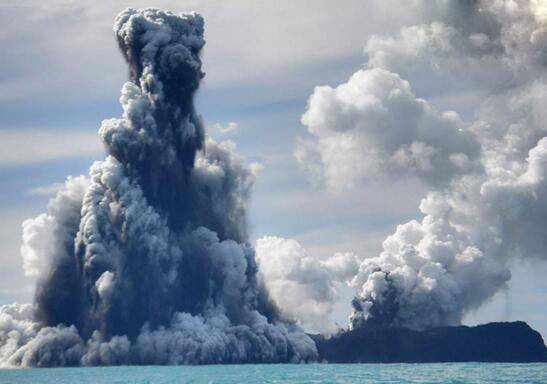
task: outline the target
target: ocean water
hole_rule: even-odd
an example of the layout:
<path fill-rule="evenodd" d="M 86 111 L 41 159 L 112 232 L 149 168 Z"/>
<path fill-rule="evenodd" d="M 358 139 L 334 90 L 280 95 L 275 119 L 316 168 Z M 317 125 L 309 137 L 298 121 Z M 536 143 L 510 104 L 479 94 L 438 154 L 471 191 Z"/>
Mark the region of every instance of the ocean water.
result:
<path fill-rule="evenodd" d="M 204 366 L 168 366 L 72 368 L 29 369 L 0 370 L 0 383 L 35 384 L 101 384 L 105 383 L 126 384 L 222 383 L 236 384 L 269 383 L 443 383 L 449 384 L 472 383 L 508 383 L 547 384 L 547 363 L 527 364 L 469 363 L 445 363 L 441 364 L 347 364 L 271 365 L 226 365 Z"/>

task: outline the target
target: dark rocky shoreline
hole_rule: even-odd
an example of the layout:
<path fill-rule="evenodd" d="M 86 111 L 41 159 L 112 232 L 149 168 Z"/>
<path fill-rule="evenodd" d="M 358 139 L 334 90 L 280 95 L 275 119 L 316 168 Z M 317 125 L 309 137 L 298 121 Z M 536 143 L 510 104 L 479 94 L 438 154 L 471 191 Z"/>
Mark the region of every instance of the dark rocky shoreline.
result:
<path fill-rule="evenodd" d="M 329 338 L 319 335 L 310 335 L 317 345 L 320 361 L 331 363 L 402 363 L 469 362 L 547 362 L 547 350 L 540 334 L 523 321 L 515 322 L 498 322 L 475 326 L 440 327 L 422 331 L 417 331 L 404 328 L 392 328 L 370 327 L 341 332 Z"/>

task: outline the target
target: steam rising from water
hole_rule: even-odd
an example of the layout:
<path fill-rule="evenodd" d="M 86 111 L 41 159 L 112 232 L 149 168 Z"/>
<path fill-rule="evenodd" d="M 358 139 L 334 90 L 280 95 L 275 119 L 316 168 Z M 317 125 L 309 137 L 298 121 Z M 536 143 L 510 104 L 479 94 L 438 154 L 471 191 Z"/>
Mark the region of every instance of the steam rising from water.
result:
<path fill-rule="evenodd" d="M 205 138 L 203 125 L 194 108 L 193 97 L 203 76 L 199 54 L 203 45 L 203 19 L 197 14 L 178 15 L 153 9 L 127 9 L 116 17 L 114 29 L 122 53 L 130 67 L 130 80 L 123 85 L 121 99 L 123 117 L 103 121 L 99 133 L 108 153 L 106 159 L 93 164 L 87 177 L 69 178 L 65 186 L 49 204 L 47 212 L 24 223 L 23 253 L 25 272 L 39 278 L 34 305 L 11 305 L 0 308 L 0 365 L 5 366 L 48 366 L 118 364 L 165 364 L 239 362 L 280 362 L 314 360 L 317 352 L 314 342 L 294 325 L 282 321 L 263 287 L 258 282 L 254 251 L 247 243 L 246 204 L 255 176 L 245 168 L 229 143 L 216 143 Z"/>
<path fill-rule="evenodd" d="M 383 243 L 383 250 L 379 256 L 364 260 L 351 284 L 357 289 L 350 326 L 402 326 L 419 329 L 435 326 L 459 324 L 466 312 L 478 307 L 506 286 L 511 277 L 509 259 L 546 260 L 547 230 L 547 147 L 545 106 L 547 101 L 547 30 L 544 1 L 455 0 L 451 1 L 419 1 L 427 22 L 403 28 L 394 37 L 374 36 L 366 43 L 367 65 L 339 87 L 316 87 L 301 122 L 308 127 L 311 138 L 300 142 L 295 154 L 302 165 L 332 189 L 356 188 L 373 178 L 391 180 L 403 177 L 418 178 L 432 189 L 420 204 L 421 219 L 401 224 Z M 423 89 L 440 93 L 461 92 L 465 95 L 478 95 L 474 121 L 467 122 L 455 111 L 440 111 L 430 102 L 417 96 Z"/>

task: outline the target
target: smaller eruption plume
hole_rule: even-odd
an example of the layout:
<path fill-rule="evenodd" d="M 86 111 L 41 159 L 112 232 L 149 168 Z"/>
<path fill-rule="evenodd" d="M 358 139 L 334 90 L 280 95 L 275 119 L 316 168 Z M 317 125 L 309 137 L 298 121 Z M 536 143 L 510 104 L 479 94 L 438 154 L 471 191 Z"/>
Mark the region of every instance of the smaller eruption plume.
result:
<path fill-rule="evenodd" d="M 478 308 L 509 285 L 511 260 L 531 262 L 546 261 L 547 231 L 547 132 L 545 106 L 547 99 L 547 26 L 543 1 L 527 0 L 501 1 L 491 0 L 455 1 L 421 1 L 416 2 L 422 12 L 422 23 L 404 27 L 394 36 L 372 36 L 365 45 L 368 63 L 338 87 L 316 87 L 302 120 L 311 135 L 307 140 L 301 140 L 294 155 L 302 166 L 332 189 L 357 188 L 373 178 L 385 181 L 407 178 L 415 178 L 431 189 L 419 206 L 421 219 L 398 225 L 394 233 L 384 239 L 381 255 L 363 260 L 351 284 L 357 291 L 350 320 L 351 327 L 373 326 L 424 329 L 437 326 L 458 325 L 467 313 Z M 475 121 L 468 123 L 455 111 L 439 112 L 433 103 L 418 96 L 426 92 L 448 100 L 455 96 L 480 94 L 474 110 Z"/>

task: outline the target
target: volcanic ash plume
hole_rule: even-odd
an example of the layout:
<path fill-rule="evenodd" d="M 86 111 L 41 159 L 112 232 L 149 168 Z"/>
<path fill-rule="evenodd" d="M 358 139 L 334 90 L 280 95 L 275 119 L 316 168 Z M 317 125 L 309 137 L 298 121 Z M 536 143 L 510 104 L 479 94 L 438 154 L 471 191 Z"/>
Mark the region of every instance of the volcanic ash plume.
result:
<path fill-rule="evenodd" d="M 130 66 L 130 80 L 122 87 L 123 117 L 104 121 L 99 132 L 108 153 L 106 159 L 93 164 L 87 177 L 71 178 L 49 205 L 46 213 L 25 222 L 22 251 L 26 273 L 38 278 L 34 305 L 11 305 L 0 308 L 0 366 L 45 366 L 123 364 L 164 364 L 240 362 L 293 362 L 313 360 L 317 352 L 314 342 L 295 326 L 281 321 L 273 304 L 257 279 L 257 268 L 253 248 L 246 243 L 246 202 L 255 176 L 244 167 L 230 144 L 214 142 L 205 138 L 203 125 L 194 108 L 193 97 L 203 76 L 199 54 L 203 45 L 203 19 L 197 14 L 178 15 L 153 9 L 127 9 L 116 17 L 114 29 L 122 54 Z"/>
<path fill-rule="evenodd" d="M 374 36 L 365 44 L 369 63 L 338 88 L 316 87 L 302 120 L 312 137 L 300 142 L 295 155 L 304 167 L 323 180 L 332 189 L 357 188 L 375 176 L 388 181 L 412 176 L 432 188 L 419 207 L 422 218 L 399 225 L 394 233 L 385 239 L 381 255 L 363 261 L 351 284 L 358 290 L 350 325 L 399 326 L 421 329 L 435 326 L 459 324 L 466 313 L 480 306 L 507 285 L 511 277 L 509 266 L 512 260 L 545 260 L 547 241 L 547 130 L 545 108 L 547 100 L 547 24 L 545 0 L 418 1 L 426 19 L 423 23 L 403 28 L 393 37 Z M 439 111 L 433 103 L 417 96 L 426 92 L 437 92 L 441 97 L 461 94 L 476 98 L 473 122 L 467 122 L 455 111 Z"/>

